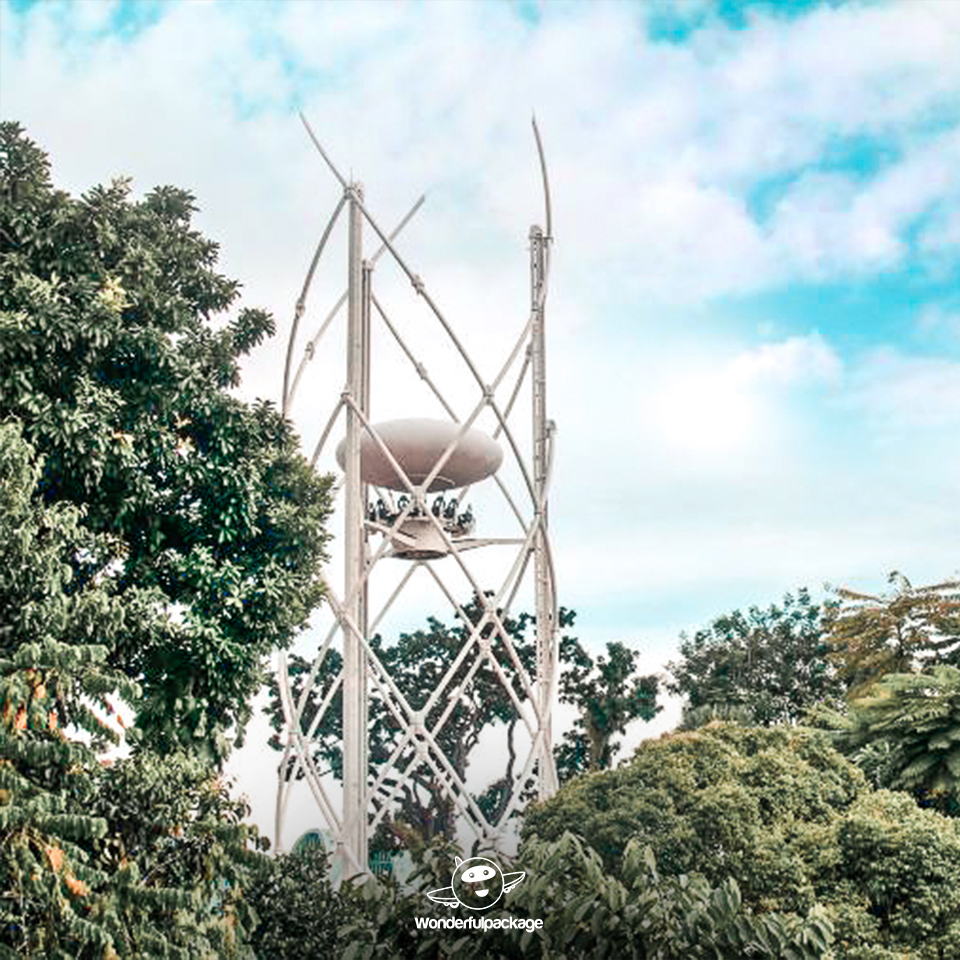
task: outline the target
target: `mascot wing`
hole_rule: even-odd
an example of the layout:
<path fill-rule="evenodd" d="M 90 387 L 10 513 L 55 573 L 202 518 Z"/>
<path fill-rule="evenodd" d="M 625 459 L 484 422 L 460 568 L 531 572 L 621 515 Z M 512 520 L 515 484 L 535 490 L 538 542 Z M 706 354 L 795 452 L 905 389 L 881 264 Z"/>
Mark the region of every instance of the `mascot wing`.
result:
<path fill-rule="evenodd" d="M 428 892 L 428 897 L 432 900 L 450 907 L 455 907 L 459 905 L 459 901 L 452 887 L 441 888 Z"/>
<path fill-rule="evenodd" d="M 525 878 L 525 872 L 521 871 L 503 874 L 503 892 L 506 893 L 518 885 Z"/>

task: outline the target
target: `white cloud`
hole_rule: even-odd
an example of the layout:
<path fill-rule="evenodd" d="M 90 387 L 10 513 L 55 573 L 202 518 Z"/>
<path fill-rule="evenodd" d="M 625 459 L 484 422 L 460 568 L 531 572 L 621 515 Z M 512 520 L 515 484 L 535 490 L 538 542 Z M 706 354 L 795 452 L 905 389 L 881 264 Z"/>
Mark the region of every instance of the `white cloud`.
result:
<path fill-rule="evenodd" d="M 960 197 L 955 202 L 947 201 L 931 212 L 930 218 L 922 227 L 918 238 L 919 246 L 927 257 L 954 259 L 956 248 L 960 247 Z"/>
<path fill-rule="evenodd" d="M 685 471 L 697 462 L 710 478 L 750 476 L 763 461 L 783 455 L 777 435 L 782 432 L 789 418 L 785 404 L 790 392 L 810 384 L 835 384 L 840 378 L 842 364 L 837 354 L 818 333 L 740 351 L 723 363 L 708 355 L 692 356 L 649 374 L 638 389 L 637 410 L 648 431 L 646 453 L 680 463 Z"/>
<path fill-rule="evenodd" d="M 781 261 L 791 262 L 799 275 L 827 279 L 847 271 L 872 272 L 898 265 L 908 253 L 907 229 L 928 213 L 940 214 L 941 203 L 960 197 L 960 132 L 951 131 L 907 152 L 903 159 L 865 185 L 850 175 L 813 173 L 800 177 L 776 207 L 771 223 L 770 240 L 782 250 Z M 948 230 L 939 230 L 939 255 L 951 239 Z"/>
<path fill-rule="evenodd" d="M 503 5 L 433 4 L 423 9 L 385 4 L 170 5 L 160 22 L 128 43 L 105 38 L 91 61 L 74 38 L 61 43 L 57 7 L 34 6 L 22 57 L 11 38 L 3 52 L 4 71 L 18 81 L 6 104 L 27 112 L 33 129 L 60 159 L 81 136 L 88 146 L 72 171 L 77 187 L 116 169 L 137 171 L 139 181 L 193 182 L 209 209 L 243 204 L 247 219 L 269 229 L 275 216 L 331 193 L 286 105 L 301 100 L 324 141 L 347 173 L 355 166 L 373 190 L 391 182 L 408 203 L 426 186 L 443 207 L 458 206 L 446 226 L 431 225 L 440 250 L 464 223 L 482 223 L 486 236 L 516 237 L 539 209 L 539 189 L 526 116 L 538 109 L 555 183 L 556 228 L 581 283 L 617 268 L 617 284 L 632 295 L 682 303 L 765 288 L 793 278 L 882 269 L 904 258 L 915 218 L 958 195 L 956 137 L 929 142 L 915 130 L 917 122 L 960 95 L 957 23 L 937 4 L 825 7 L 795 19 L 753 13 L 749 30 L 730 30 L 709 17 L 688 44 L 653 43 L 644 37 L 634 11 L 625 5 L 584 5 L 547 17 L 533 30 Z M 747 194 L 759 178 L 795 175 L 839 138 L 862 134 L 887 137 L 907 152 L 898 167 L 862 181 L 838 175 L 801 176 L 767 225 L 748 208 Z M 943 242 L 953 228 L 933 219 L 920 242 Z"/>
<path fill-rule="evenodd" d="M 902 436 L 919 430 L 921 434 L 942 429 L 960 429 L 960 363 L 939 357 L 911 357 L 889 348 L 874 351 L 862 364 L 854 376 L 852 400 L 868 417 L 875 426 L 886 434 Z"/>
<path fill-rule="evenodd" d="M 833 382 L 840 378 L 842 363 L 837 353 L 817 332 L 806 336 L 791 337 L 779 343 L 765 344 L 745 352 L 733 360 L 729 368 L 735 379 L 786 384 L 802 382 L 808 380 Z"/>

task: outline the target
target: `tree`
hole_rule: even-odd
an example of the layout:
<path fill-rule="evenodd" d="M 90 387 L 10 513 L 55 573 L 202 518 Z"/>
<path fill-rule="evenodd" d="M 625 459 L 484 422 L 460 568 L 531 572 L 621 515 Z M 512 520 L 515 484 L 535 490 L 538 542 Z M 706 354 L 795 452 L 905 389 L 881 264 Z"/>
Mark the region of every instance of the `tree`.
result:
<path fill-rule="evenodd" d="M 119 698 L 136 704 L 139 689 L 108 660 L 109 649 L 131 628 L 147 635 L 159 619 L 155 589 L 131 588 L 120 595 L 114 576 L 76 576 L 76 567 L 107 570 L 117 542 L 82 526 L 82 509 L 66 503 L 45 504 L 38 490 L 43 467 L 16 422 L 0 425 L 0 955 L 79 959 L 148 956 L 239 957 L 245 911 L 235 894 L 243 877 L 247 843 L 256 841 L 256 830 L 240 824 L 246 805 L 231 800 L 204 763 L 174 755 L 159 759 L 147 753 L 105 765 L 98 760 L 99 747 L 119 741 L 119 727 L 110 721 Z M 224 894 L 222 880 L 233 880 L 234 888 Z"/>
<path fill-rule="evenodd" d="M 518 717 L 515 706 L 487 660 L 468 678 L 474 657 L 466 657 L 454 671 L 449 690 L 463 686 L 442 727 L 435 734 L 439 746 L 462 779 L 483 731 L 496 723 L 506 726 L 507 762 L 505 774 L 476 799 L 483 813 L 496 823 L 509 801 L 517 757 L 514 738 Z M 400 634 L 396 642 L 388 645 L 379 634 L 369 641 L 381 662 L 414 711 L 424 709 L 430 696 L 451 667 L 473 628 L 484 614 L 484 603 L 476 596 L 461 608 L 466 618 L 452 627 L 431 616 L 426 629 Z M 398 787 L 397 809 L 387 811 L 374 841 L 374 849 L 419 845 L 437 835 L 453 838 L 455 812 L 429 764 L 411 758 L 406 782 L 399 784 L 393 777 L 384 782 L 387 788 Z M 376 779 L 382 764 L 393 754 L 401 730 L 393 711 L 374 690 L 369 701 L 369 777 Z M 342 694 L 338 689 L 315 733 L 315 760 L 329 766 L 335 776 L 342 776 Z M 314 723 L 319 706 L 334 685 L 343 663 L 339 652 L 330 649 L 319 668 L 300 721 L 305 730 Z M 501 619 L 525 670 L 533 672 L 535 652 L 533 643 L 526 639 L 526 628 L 534 619 L 523 612 L 516 618 L 504 617 L 501 610 Z M 521 702 L 526 698 L 518 671 L 501 644 L 493 641 L 490 651 Z M 268 710 L 275 733 L 270 742 L 275 749 L 283 749 L 279 735 L 283 725 L 278 686 L 273 682 Z M 296 655 L 290 658 L 289 670 L 295 700 L 302 695 L 304 677 L 310 673 L 311 663 Z M 425 726 L 433 730 L 447 708 L 447 700 L 441 697 L 424 718 Z M 495 635 L 492 624 L 482 628 L 480 637 L 487 640 Z M 287 776 L 292 775 L 297 762 L 293 758 Z"/>
<path fill-rule="evenodd" d="M 244 892 L 244 898 L 254 910 L 258 918 L 249 938 L 250 945 L 259 958 L 282 958 L 286 960 L 310 960 L 341 955 L 343 945 L 339 943 L 338 930 L 342 921 L 340 900 L 330 881 L 329 856 L 321 847 L 279 855 L 265 860 Z"/>
<path fill-rule="evenodd" d="M 695 727 L 712 719 L 740 719 L 748 723 L 764 725 L 800 722 L 812 707 L 840 704 L 846 688 L 828 656 L 830 652 L 821 623 L 821 608 L 812 602 L 808 590 L 800 589 L 796 595 L 786 594 L 782 606 L 773 604 L 764 611 L 753 605 L 745 615 L 738 610 L 714 620 L 710 626 L 697 631 L 691 639 L 681 634 L 680 659 L 667 664 L 672 677 L 667 690 L 685 697 L 684 726 Z"/>
<path fill-rule="evenodd" d="M 864 696 L 873 684 L 888 674 L 905 674 L 942 665 L 960 666 L 960 580 L 949 580 L 941 583 L 916 587 L 901 573 L 894 570 L 887 579 L 894 589 L 890 595 L 872 595 L 841 588 L 834 590 L 841 602 L 829 611 L 826 640 L 832 647 L 831 659 L 837 664 L 850 689 L 851 697 Z"/>
<path fill-rule="evenodd" d="M 255 919 L 241 895 L 262 847 L 245 802 L 234 799 L 216 769 L 228 750 L 227 732 L 240 737 L 269 652 L 289 643 L 319 599 L 329 488 L 300 455 L 291 427 L 269 403 L 245 404 L 233 397 L 240 359 L 274 329 L 269 315 L 245 309 L 232 319 L 218 318 L 236 299 L 238 284 L 215 273 L 217 246 L 190 228 L 193 198 L 183 190 L 162 186 L 135 203 L 125 180 L 74 199 L 52 188 L 48 160 L 15 123 L 0 123 L 0 770 L 0 954 L 104 960 L 150 956 L 251 959 L 245 939 Z M 120 737 L 119 700 L 136 711 L 132 756 L 108 762 L 99 755 L 104 744 Z"/>
<path fill-rule="evenodd" d="M 607 643 L 607 656 L 594 658 L 585 650 L 576 637 L 565 635 L 560 640 L 559 659 L 566 667 L 559 676 L 560 702 L 576 705 L 580 713 L 571 729 L 554 749 L 560 781 L 565 782 L 577 774 L 608 769 L 620 747 L 616 738 L 623 735 L 628 725 L 636 719 L 650 720 L 663 708 L 657 705 L 658 680 L 656 676 L 636 676 L 638 653 L 617 642 Z M 561 607 L 559 615 L 559 628 L 572 626 L 576 613 Z"/>
<path fill-rule="evenodd" d="M 66 739 L 62 731 L 68 724 L 88 733 L 95 743 L 116 737 L 93 709 L 106 706 L 108 696 L 123 688 L 123 680 L 105 664 L 106 646 L 82 640 L 88 637 L 109 639 L 123 628 L 122 614 L 107 585 L 90 582 L 68 595 L 71 556 L 80 550 L 109 552 L 110 544 L 79 529 L 79 510 L 63 505 L 47 507 L 32 497 L 41 468 L 16 423 L 0 423 L 0 685 L 2 716 L 0 723 L 0 882 L 0 942 L 27 956 L 54 956 L 63 940 L 84 937 L 84 909 L 76 902 L 86 894 L 90 876 L 81 842 L 105 833 L 106 823 L 70 803 L 71 797 L 90 795 L 84 772 L 95 759 L 92 749 Z"/>
<path fill-rule="evenodd" d="M 657 677 L 636 677 L 637 653 L 618 643 L 607 644 L 607 658 L 590 656 L 575 637 L 564 635 L 560 645 L 560 661 L 568 666 L 560 675 L 560 700 L 577 706 L 581 714 L 555 750 L 560 777 L 564 780 L 578 773 L 609 767 L 620 745 L 615 741 L 635 718 L 650 720 L 661 708 L 656 705 Z M 487 818 L 496 823 L 507 808 L 514 786 L 516 762 L 515 731 L 520 720 L 513 701 L 487 664 L 472 676 L 436 737 L 456 772 L 463 778 L 483 730 L 500 723 L 506 727 L 506 766 L 505 773 L 474 799 Z M 467 620 L 451 627 L 430 616 L 427 629 L 400 634 L 397 643 L 387 646 L 378 634 L 370 644 L 413 709 L 421 710 L 459 653 L 471 629 L 482 618 L 484 606 L 476 596 L 462 608 Z M 438 834 L 453 839 L 455 812 L 428 765 L 420 763 L 410 767 L 410 780 L 400 786 L 397 813 L 388 813 L 374 841 L 377 847 L 416 846 Z M 400 728 L 392 712 L 378 696 L 370 697 L 370 776 L 376 778 L 379 766 L 392 754 Z M 315 759 L 325 762 L 337 777 L 342 773 L 342 701 L 339 689 L 332 697 L 327 719 L 317 726 Z M 306 703 L 301 722 L 306 729 L 314 722 L 319 705 L 336 682 L 342 661 L 338 652 L 329 650 L 317 674 L 317 682 Z M 526 630 L 536 619 L 527 613 L 501 618 L 526 672 L 534 670 L 535 646 L 526 639 Z M 513 661 L 493 643 L 492 649 L 519 702 L 527 698 Z M 303 657 L 292 656 L 289 668 L 295 699 L 302 695 L 302 679 L 312 667 Z M 268 711 L 277 734 L 270 740 L 275 749 L 281 749 L 282 712 L 275 682 Z M 473 661 L 468 656 L 455 672 L 451 686 L 455 688 L 466 678 Z M 431 729 L 444 712 L 445 702 L 441 698 L 425 720 Z M 576 613 L 561 607 L 559 620 L 561 628 L 572 626 Z M 493 626 L 486 626 L 480 636 L 492 637 Z"/>
<path fill-rule="evenodd" d="M 912 798 L 901 793 L 882 790 L 863 795 L 836 825 L 822 860 L 835 860 L 817 884 L 833 901 L 830 912 L 836 918 L 838 938 L 862 946 L 863 950 L 838 951 L 838 960 L 845 960 L 844 954 L 884 960 L 906 956 L 942 960 L 960 956 L 960 823 L 916 806 Z"/>
<path fill-rule="evenodd" d="M 270 651 L 288 644 L 323 596 L 319 574 L 326 536 L 322 527 L 329 511 L 328 482 L 316 476 L 299 453 L 292 428 L 269 403 L 245 404 L 229 393 L 239 382 L 238 361 L 275 329 L 270 315 L 246 308 L 230 320 L 218 319 L 238 297 L 239 284 L 216 273 L 217 245 L 190 228 L 195 199 L 184 190 L 159 186 L 137 202 L 130 199 L 130 181 L 120 179 L 75 199 L 52 187 L 47 156 L 13 122 L 0 124 L 0 418 L 16 417 L 26 437 L 44 457 L 40 488 L 45 502 L 82 505 L 81 526 L 111 538 L 111 554 L 69 559 L 75 591 L 96 577 L 112 577 L 116 597 L 125 604 L 150 590 L 155 617 L 130 617 L 129 628 L 111 636 L 107 661 L 142 687 L 136 724 L 141 742 L 166 753 L 188 748 L 221 761 L 228 749 L 226 732 L 241 736 Z"/>
<path fill-rule="evenodd" d="M 658 872 L 675 878 L 700 872 L 714 888 L 734 879 L 746 907 L 760 914 L 772 911 L 804 918 L 819 904 L 836 931 L 836 960 L 890 959 L 905 954 L 935 958 L 954 956 L 960 938 L 960 822 L 917 807 L 909 797 L 869 788 L 862 773 L 833 748 L 826 733 L 797 727 L 746 727 L 716 722 L 696 731 L 678 733 L 641 744 L 630 762 L 612 770 L 572 780 L 551 799 L 527 808 L 521 837 L 556 843 L 567 831 L 578 834 L 598 855 L 606 873 L 619 880 L 632 844 L 651 848 Z"/>
<path fill-rule="evenodd" d="M 914 792 L 923 804 L 932 804 L 946 814 L 960 815 L 960 668 L 949 666 L 939 666 L 926 673 L 887 674 L 871 688 L 871 695 L 854 701 L 851 713 L 851 727 L 844 739 L 851 750 L 881 744 L 885 747 L 882 785 Z"/>

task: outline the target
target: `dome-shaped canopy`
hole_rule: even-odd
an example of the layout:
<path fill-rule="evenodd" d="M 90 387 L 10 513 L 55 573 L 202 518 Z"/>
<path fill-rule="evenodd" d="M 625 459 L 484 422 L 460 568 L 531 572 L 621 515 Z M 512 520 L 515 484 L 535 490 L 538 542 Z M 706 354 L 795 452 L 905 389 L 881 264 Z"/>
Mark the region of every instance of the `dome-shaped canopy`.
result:
<path fill-rule="evenodd" d="M 374 429 L 413 485 L 419 485 L 431 472 L 459 431 L 461 426 L 453 422 L 428 419 L 400 419 L 372 425 Z M 432 492 L 461 487 L 484 479 L 496 472 L 502 462 L 502 452 L 497 442 L 476 428 L 469 428 L 461 438 L 428 489 Z M 372 436 L 364 430 L 361 440 L 361 475 L 364 482 L 392 490 L 403 491 L 407 489 Z M 337 446 L 336 459 L 342 469 L 345 465 L 346 439 Z"/>

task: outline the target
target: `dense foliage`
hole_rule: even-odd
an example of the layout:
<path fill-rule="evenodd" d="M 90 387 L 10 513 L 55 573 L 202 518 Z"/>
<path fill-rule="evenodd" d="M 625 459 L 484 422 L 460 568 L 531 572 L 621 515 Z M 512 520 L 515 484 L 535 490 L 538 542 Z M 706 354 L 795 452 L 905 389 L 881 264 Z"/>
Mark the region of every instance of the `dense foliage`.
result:
<path fill-rule="evenodd" d="M 171 751 L 184 747 L 220 759 L 227 752 L 226 731 L 241 733 L 269 651 L 289 643 L 322 595 L 318 573 L 328 509 L 327 486 L 300 457 L 292 429 L 269 404 L 246 405 L 228 391 L 239 382 L 238 361 L 274 329 L 271 317 L 262 311 L 245 309 L 229 322 L 215 319 L 235 302 L 239 285 L 215 272 L 217 245 L 191 228 L 193 197 L 183 190 L 163 186 L 132 202 L 129 180 L 117 180 L 75 199 L 52 187 L 47 157 L 14 122 L 0 124 L 0 419 L 15 417 L 44 461 L 39 485 L 45 501 L 82 505 L 81 526 L 111 536 L 110 555 L 70 560 L 77 586 L 110 570 L 118 598 L 135 602 L 140 590 L 153 590 L 167 616 L 113 635 L 107 660 L 142 686 L 136 726 L 153 749 Z"/>
<path fill-rule="evenodd" d="M 76 577 L 77 556 L 94 567 L 110 554 L 114 541 L 104 535 L 93 535 L 80 524 L 82 510 L 66 503 L 47 505 L 37 491 L 42 465 L 16 424 L 0 424 L 0 703 L 0 955 L 5 948 L 25 957 L 78 959 L 145 956 L 209 958 L 236 956 L 247 911 L 234 895 L 246 868 L 248 843 L 256 845 L 256 830 L 242 824 L 246 806 L 233 800 L 206 763 L 176 754 L 159 758 L 142 751 L 138 757 L 106 762 L 98 760 L 98 748 L 121 739 L 115 711 L 119 697 L 136 703 L 138 689 L 108 661 L 108 651 L 118 635 L 129 630 L 147 631 L 158 617 L 153 590 L 129 591 L 121 599 L 114 577 Z"/>
<path fill-rule="evenodd" d="M 505 902 L 481 915 L 492 922 L 512 921 L 516 926 L 474 931 L 418 928 L 417 920 L 449 921 L 451 912 L 427 899 L 426 891 L 449 884 L 453 865 L 451 851 L 440 846 L 429 849 L 410 890 L 375 881 L 344 888 L 334 907 L 340 916 L 338 953 L 346 960 L 459 957 L 468 960 L 592 960 L 597 957 L 622 960 L 702 960 L 718 958 L 791 958 L 807 960 L 824 957 L 832 938 L 831 924 L 818 908 L 801 918 L 771 912 L 759 916 L 743 905 L 736 882 L 730 879 L 715 887 L 699 876 L 662 876 L 649 849 L 631 842 L 616 876 L 606 871 L 598 855 L 569 832 L 554 841 L 529 840 L 521 849 L 517 863 L 527 875 L 506 897 Z"/>
<path fill-rule="evenodd" d="M 329 487 L 301 458 L 292 429 L 269 404 L 247 405 L 232 396 L 240 359 L 273 329 L 271 318 L 247 309 L 228 322 L 215 317 L 235 301 L 238 284 L 215 273 L 217 247 L 191 228 L 192 196 L 165 186 L 134 202 L 125 180 L 74 199 L 52 187 L 46 155 L 12 122 L 0 127 L 0 955 L 54 958 L 251 957 L 246 941 L 257 920 L 241 895 L 262 846 L 244 805 L 216 773 L 233 737 L 240 737 L 269 652 L 290 642 L 319 598 Z M 102 750 L 112 742 L 134 753 L 107 761 Z M 122 717 L 133 712 L 137 727 L 124 733 Z"/>
<path fill-rule="evenodd" d="M 695 727 L 714 718 L 741 720 L 748 723 L 763 725 L 800 722 L 812 707 L 838 704 L 845 694 L 845 686 L 829 656 L 831 649 L 823 632 L 821 607 L 812 602 L 808 590 L 800 589 L 795 596 L 787 593 L 781 605 L 773 604 L 765 610 L 752 606 L 745 615 L 738 610 L 715 619 L 709 627 L 697 631 L 692 638 L 681 635 L 679 659 L 667 665 L 672 676 L 667 689 L 685 697 L 684 726 Z"/>
<path fill-rule="evenodd" d="M 840 741 L 860 765 L 872 768 L 877 785 L 912 791 L 923 804 L 935 806 L 947 815 L 960 816 L 960 668 L 939 665 L 928 672 L 907 674 L 888 674 L 872 688 L 871 695 L 853 701 L 848 726 Z"/>
<path fill-rule="evenodd" d="M 894 957 L 897 951 L 916 951 L 910 956 L 938 958 L 953 956 L 960 947 L 960 823 L 919 807 L 908 796 L 870 789 L 862 773 L 832 748 L 827 734 L 799 728 L 748 728 L 716 722 L 698 731 L 671 735 L 642 744 L 630 762 L 614 770 L 578 778 L 545 803 L 527 808 L 523 834 L 553 841 L 574 830 L 597 852 L 611 876 L 618 877 L 631 841 L 652 847 L 660 871 L 675 876 L 698 871 L 714 886 L 734 877 L 747 905 L 758 911 L 781 911 L 802 916 L 820 903 L 837 931 L 837 958 Z"/>
<path fill-rule="evenodd" d="M 307 960 L 338 956 L 342 951 L 342 944 L 338 945 L 340 925 L 344 922 L 341 900 L 332 888 L 329 871 L 330 865 L 329 857 L 322 848 L 309 848 L 264 860 L 244 891 L 244 899 L 256 914 L 257 922 L 251 933 L 249 943 L 260 959 Z"/>
<path fill-rule="evenodd" d="M 620 642 L 609 642 L 606 647 L 606 656 L 592 657 L 575 636 L 562 635 L 559 644 L 559 661 L 563 665 L 559 680 L 559 698 L 561 702 L 574 705 L 580 712 L 573 725 L 554 749 L 560 782 L 565 782 L 575 775 L 609 768 L 620 747 L 618 740 L 630 723 L 638 719 L 649 721 L 663 708 L 657 705 L 659 679 L 656 675 L 639 676 L 637 672 L 639 653 Z M 560 608 L 559 625 L 561 629 L 573 625 L 576 612 Z"/>
<path fill-rule="evenodd" d="M 82 934 L 84 908 L 74 909 L 77 899 L 86 895 L 89 873 L 81 843 L 104 835 L 107 824 L 89 814 L 81 802 L 90 792 L 89 772 L 96 759 L 92 750 L 63 736 L 63 727 L 70 723 L 99 742 L 111 738 L 110 727 L 95 713 L 122 684 L 122 679 L 104 664 L 107 648 L 89 640 L 110 638 L 123 628 L 122 613 L 106 586 L 92 582 L 68 595 L 65 589 L 72 578 L 70 555 L 80 550 L 109 550 L 109 544 L 84 534 L 78 526 L 79 510 L 68 506 L 46 507 L 32 496 L 40 470 L 32 449 L 22 438 L 17 424 L 0 424 L 0 696 L 2 700 L 0 744 L 0 941 L 28 955 L 58 955 L 62 939 Z"/>

